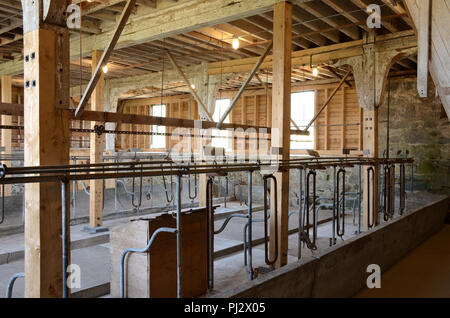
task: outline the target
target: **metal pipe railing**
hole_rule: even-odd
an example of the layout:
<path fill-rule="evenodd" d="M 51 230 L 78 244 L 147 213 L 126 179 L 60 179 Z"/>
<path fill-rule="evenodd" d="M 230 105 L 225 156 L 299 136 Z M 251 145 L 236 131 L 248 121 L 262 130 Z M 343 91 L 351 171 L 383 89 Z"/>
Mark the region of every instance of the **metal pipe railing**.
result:
<path fill-rule="evenodd" d="M 302 211 L 303 203 L 303 169 L 299 169 L 299 201 L 298 222 L 298 250 L 298 258 L 300 261 L 301 257 L 301 246 L 302 241 L 303 225 Z"/>
<path fill-rule="evenodd" d="M 0 184 L 30 183 L 41 182 L 61 182 L 63 243 L 63 297 L 67 297 L 71 294 L 67 286 L 67 267 L 70 254 L 68 224 L 70 207 L 69 182 L 75 180 L 91 180 L 133 177 L 176 176 L 177 180 L 176 214 L 177 222 L 176 229 L 165 230 L 177 234 L 177 296 L 181 297 L 182 293 L 181 284 L 182 279 L 181 252 L 181 184 L 182 176 L 194 174 L 208 174 L 215 173 L 223 176 L 230 172 L 248 171 L 248 195 L 247 250 L 249 279 L 253 279 L 256 273 L 253 268 L 252 251 L 252 172 L 261 170 L 268 165 L 272 165 L 273 161 L 246 163 L 216 163 L 212 165 L 204 164 L 195 165 L 193 169 L 182 165 L 175 165 L 170 161 L 163 164 L 136 162 L 123 165 L 117 164 L 89 164 L 79 169 L 73 165 L 40 167 L 9 168 L 4 165 L 0 167 Z M 306 159 L 282 160 L 278 161 L 279 171 L 286 171 L 292 169 L 305 170 L 305 207 L 303 215 L 299 215 L 299 242 L 304 241 L 312 251 L 317 249 L 316 243 L 317 237 L 316 184 L 316 169 L 346 165 L 353 165 L 368 166 L 368 185 L 368 202 L 372 202 L 372 206 L 368 208 L 368 225 L 370 229 L 375 223 L 375 214 L 371 223 L 370 215 L 374 213 L 375 196 L 371 201 L 371 193 L 374 189 L 374 165 L 389 165 L 411 163 L 412 159 L 402 158 L 393 159 L 341 158 L 337 159 L 331 158 L 304 158 Z M 210 178 L 207 185 L 208 229 L 208 277 L 209 287 L 213 288 L 214 228 L 214 219 L 212 203 L 212 178 Z M 309 207 L 312 194 L 313 227 L 312 241 L 310 237 Z M 302 204 L 302 181 L 300 191 L 300 208 Z M 123 291 L 123 271 L 121 277 L 121 291 Z M 303 219 L 306 212 L 306 233 Z M 135 171 L 135 165 L 141 165 L 139 171 Z M 153 243 L 154 235 L 149 243 Z M 313 182 L 311 195 L 311 180 Z M 124 257 L 121 264 L 123 269 Z M 268 218 L 265 214 L 265 222 Z M 132 248 L 129 252 L 135 252 Z"/>
<path fill-rule="evenodd" d="M 207 227 L 207 235 L 206 239 L 207 245 L 207 273 L 208 289 L 214 289 L 214 218 L 213 197 L 212 193 L 213 189 L 213 177 L 209 177 L 207 182 L 206 189 L 206 197 L 207 219 L 206 223 Z"/>
<path fill-rule="evenodd" d="M 125 297 L 125 286 L 124 282 L 125 278 L 125 260 L 126 256 L 130 253 L 144 253 L 148 252 L 154 242 L 156 238 L 159 234 L 164 232 L 171 233 L 175 233 L 178 231 L 174 228 L 160 227 L 162 228 L 157 229 L 152 235 L 146 247 L 141 249 L 133 248 L 129 248 L 124 250 L 121 255 L 120 272 L 120 297 L 123 298 Z"/>
<path fill-rule="evenodd" d="M 255 277 L 255 273 L 253 268 L 252 249 L 252 230 L 253 226 L 252 219 L 252 198 L 253 200 L 252 191 L 252 181 L 253 183 L 252 176 L 252 170 L 249 170 L 248 173 L 248 240 L 247 244 L 248 248 L 247 247 L 248 257 L 248 266 L 249 280 L 253 280 Z"/>
<path fill-rule="evenodd" d="M 345 169 L 341 168 L 337 173 L 336 178 L 336 191 L 335 198 L 339 200 L 338 201 L 336 207 L 336 217 L 337 215 L 336 229 L 337 235 L 342 238 L 345 234 L 345 177 L 346 173 Z M 342 197 L 340 194 L 340 186 L 342 183 Z M 342 212 L 342 224 L 340 224 L 341 214 Z"/>
<path fill-rule="evenodd" d="M 404 212 L 406 208 L 406 203 L 405 205 L 406 197 L 406 179 L 405 166 L 406 165 L 402 164 L 400 166 L 400 202 L 399 215 L 403 215 Z"/>
<path fill-rule="evenodd" d="M 265 263 L 270 266 L 275 264 L 277 260 L 278 256 L 278 218 L 277 183 L 276 177 L 272 175 L 267 175 L 263 177 L 264 185 L 264 191 L 263 195 L 264 199 L 264 237 L 265 259 Z M 274 228 L 275 230 L 273 234 L 271 231 L 271 236 L 274 235 L 275 239 L 275 250 L 273 254 L 274 258 L 270 260 L 269 254 L 268 241 L 268 231 L 267 227 L 268 223 L 268 202 L 267 198 L 268 180 L 273 180 L 273 185 L 272 189 L 271 198 L 274 198 L 274 201 L 272 205 L 274 209 L 273 213 L 275 225 L 274 223 Z"/>
<path fill-rule="evenodd" d="M 366 210 L 367 210 L 367 221 L 368 229 L 371 229 L 375 224 L 375 213 L 377 213 L 375 210 L 375 200 L 377 199 L 372 193 L 372 200 L 370 195 L 371 193 L 371 188 L 374 189 L 375 183 L 375 170 L 372 166 L 367 169 L 367 201 L 368 206 Z M 371 215 L 372 217 L 372 223 L 371 220 Z M 369 181 L 371 180 L 372 182 Z"/>
<path fill-rule="evenodd" d="M 15 281 L 19 278 L 24 277 L 25 277 L 24 273 L 16 273 L 10 278 L 7 287 L 7 289 L 5 297 L 7 298 L 11 298 L 12 296 L 13 289 Z"/>
<path fill-rule="evenodd" d="M 312 246 L 316 249 L 317 229 L 313 227 L 312 235 L 313 239 L 311 240 L 309 229 L 310 222 L 309 217 L 309 212 L 310 190 L 310 185 L 311 181 L 310 178 L 312 175 L 312 202 L 313 220 L 313 224 L 316 224 L 316 212 L 315 214 L 316 208 L 316 178 L 317 174 L 315 170 L 310 170 L 307 175 L 306 186 L 306 195 L 305 199 L 306 203 L 306 223 L 308 227 L 306 230 L 306 235 L 308 239 Z"/>
<path fill-rule="evenodd" d="M 68 298 L 70 295 L 70 291 L 68 287 L 67 280 L 67 271 L 69 263 L 70 253 L 70 246 L 69 248 L 70 236 L 69 230 L 70 224 L 70 211 L 69 207 L 70 205 L 69 184 L 69 180 L 66 179 L 61 181 L 61 194 L 62 216 L 62 268 L 63 289 L 62 294 L 63 298 Z"/>

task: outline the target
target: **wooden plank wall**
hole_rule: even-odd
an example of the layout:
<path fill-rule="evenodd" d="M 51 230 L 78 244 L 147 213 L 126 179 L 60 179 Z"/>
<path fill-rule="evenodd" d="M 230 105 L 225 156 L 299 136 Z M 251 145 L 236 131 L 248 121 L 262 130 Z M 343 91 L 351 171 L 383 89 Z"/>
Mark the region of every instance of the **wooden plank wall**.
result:
<path fill-rule="evenodd" d="M 24 135 L 23 131 L 17 130 L 12 130 L 12 141 L 11 145 L 13 149 L 15 148 L 19 148 L 19 147 L 23 149 L 24 143 Z M 23 88 L 18 88 L 20 87 L 13 86 L 12 89 L 12 103 L 23 103 L 24 96 L 23 95 Z M 15 126 L 19 125 L 23 126 L 24 121 L 23 116 L 12 116 L 12 120 L 11 125 Z M 0 131 L 0 137 L 1 135 L 1 129 Z"/>
<path fill-rule="evenodd" d="M 126 101 L 123 107 L 123 114 L 137 114 L 150 116 L 150 110 L 152 105 L 158 105 L 162 102 L 166 107 L 166 117 L 172 118 L 193 119 L 199 119 L 197 107 L 197 103 L 193 100 L 189 94 L 177 95 L 179 96 L 166 97 L 161 101 L 160 97 L 156 98 L 138 99 Z M 143 151 L 166 151 L 166 149 L 150 149 L 150 135 L 134 135 L 118 134 L 116 137 L 116 150 L 126 150 L 132 148 L 137 148 Z M 129 124 L 120 124 L 117 129 L 120 131 L 141 131 L 150 132 L 150 126 Z M 167 150 L 173 147 L 177 141 L 174 141 L 167 135 L 166 140 Z M 172 133 L 177 127 L 166 127 L 166 133 Z"/>
<path fill-rule="evenodd" d="M 326 152 L 330 151 L 339 154 L 343 148 L 347 148 L 362 151 L 362 131 L 359 124 L 362 118 L 362 109 L 359 105 L 355 88 L 343 87 L 338 91 L 333 99 L 318 118 L 316 123 L 315 140 L 315 150 L 321 150 Z M 319 89 L 315 89 L 316 93 L 316 112 L 319 110 L 333 90 L 332 86 Z"/>
<path fill-rule="evenodd" d="M 341 155 L 343 147 L 358 151 L 362 151 L 362 130 L 359 124 L 362 120 L 363 112 L 359 105 L 355 88 L 343 87 L 338 92 L 324 111 L 317 119 L 315 133 L 315 149 L 325 154 L 334 154 Z M 246 90 L 230 113 L 230 122 L 241 124 L 270 127 L 272 120 L 272 111 L 271 90 L 259 89 L 257 90 Z M 166 106 L 167 117 L 189 119 L 198 119 L 197 103 L 187 94 L 167 97 L 163 101 Z M 123 135 L 116 135 L 116 150 L 126 150 L 132 148 L 139 148 L 143 151 L 166 151 L 166 149 L 150 149 L 150 143 L 149 136 Z M 292 92 L 315 91 L 316 96 L 315 105 L 315 112 L 319 110 L 337 84 L 324 85 L 292 86 Z M 150 115 L 150 106 L 162 103 L 160 98 L 128 100 L 124 106 L 124 113 Z M 122 124 L 118 126 L 118 130 L 149 131 L 150 127 L 141 125 Z M 232 91 L 220 92 L 218 99 L 233 98 L 236 92 Z M 241 149 L 244 145 L 236 137 L 232 143 L 233 149 Z M 167 136 L 166 143 L 170 149 L 177 141 L 172 141 Z M 249 148 L 248 134 L 245 143 L 245 150 Z M 167 127 L 165 132 L 171 132 L 176 128 Z M 293 149 L 292 153 L 303 153 Z M 194 141 L 194 150 L 197 145 Z M 242 134 L 236 134 L 241 138 Z"/>

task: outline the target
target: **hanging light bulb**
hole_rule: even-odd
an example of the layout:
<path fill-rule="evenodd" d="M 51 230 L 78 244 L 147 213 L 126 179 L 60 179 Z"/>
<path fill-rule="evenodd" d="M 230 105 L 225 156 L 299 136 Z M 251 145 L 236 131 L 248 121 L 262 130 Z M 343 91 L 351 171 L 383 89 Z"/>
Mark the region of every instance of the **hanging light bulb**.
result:
<path fill-rule="evenodd" d="M 195 90 L 196 87 L 195 84 L 191 84 L 191 88 Z"/>
<path fill-rule="evenodd" d="M 108 65 L 104 65 L 106 66 L 103 66 L 102 70 L 104 71 L 102 72 L 106 74 L 108 71 Z"/>
<path fill-rule="evenodd" d="M 239 49 L 240 45 L 239 39 L 238 38 L 234 38 L 232 42 L 232 48 L 235 50 Z"/>
<path fill-rule="evenodd" d="M 317 67 L 314 67 L 312 72 L 314 77 L 317 77 L 319 75 L 319 71 Z"/>

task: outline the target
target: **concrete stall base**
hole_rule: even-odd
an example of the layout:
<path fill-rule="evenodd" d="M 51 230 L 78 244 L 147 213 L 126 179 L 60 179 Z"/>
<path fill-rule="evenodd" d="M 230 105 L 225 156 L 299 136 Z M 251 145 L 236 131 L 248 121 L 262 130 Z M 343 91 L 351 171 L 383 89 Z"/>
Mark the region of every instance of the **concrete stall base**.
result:
<path fill-rule="evenodd" d="M 266 297 L 281 298 L 306 297 L 352 297 L 362 289 L 366 287 L 366 281 L 368 276 L 367 269 L 369 264 L 378 264 L 383 272 L 389 268 L 442 228 L 449 209 L 450 197 L 438 201 L 415 210 L 391 222 L 382 225 L 361 235 L 348 240 L 337 246 L 328 248 L 312 257 L 306 257 L 299 261 L 267 274 L 250 282 L 246 282 L 237 287 L 209 295 L 211 297 L 223 297 L 262 298 Z"/>

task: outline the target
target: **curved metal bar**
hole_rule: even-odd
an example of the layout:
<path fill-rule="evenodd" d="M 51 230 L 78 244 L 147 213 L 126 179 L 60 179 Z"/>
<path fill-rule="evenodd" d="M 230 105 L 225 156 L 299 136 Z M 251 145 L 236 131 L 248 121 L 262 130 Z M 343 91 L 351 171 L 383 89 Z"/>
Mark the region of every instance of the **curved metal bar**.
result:
<path fill-rule="evenodd" d="M 227 198 L 229 193 L 228 191 L 229 181 L 229 177 L 227 176 L 225 176 L 225 185 L 224 202 L 224 208 L 228 207 L 227 206 Z"/>
<path fill-rule="evenodd" d="M 247 221 L 244 226 L 243 237 L 244 255 L 244 265 L 246 266 L 248 265 L 247 258 L 247 239 L 248 235 L 247 234 L 249 224 Z M 264 222 L 264 220 L 263 218 L 259 219 L 252 218 L 252 223 L 260 223 Z M 270 219 L 270 215 L 269 214 L 268 219 Z"/>
<path fill-rule="evenodd" d="M 375 213 L 374 209 L 375 205 L 375 198 L 372 192 L 372 204 L 370 207 L 371 197 L 371 189 L 374 190 L 375 175 L 375 171 L 373 167 L 369 167 L 367 170 L 367 201 L 368 205 L 367 210 L 367 221 L 368 229 L 370 229 L 374 227 L 375 223 Z M 372 215 L 372 223 L 371 220 L 371 213 Z"/>
<path fill-rule="evenodd" d="M 340 199 L 337 204 L 336 209 L 337 220 L 336 225 L 336 231 L 338 236 L 342 238 L 344 236 L 345 232 L 345 194 L 346 196 L 345 189 L 345 177 L 346 173 L 345 169 L 341 168 L 337 173 L 337 177 L 336 188 L 337 189 L 336 194 Z M 340 195 L 340 186 L 342 182 L 342 195 Z M 340 225 L 341 213 L 342 212 L 342 223 Z M 341 210 L 341 205 L 342 207 L 342 211 Z"/>
<path fill-rule="evenodd" d="M 305 205 L 306 203 L 306 223 L 307 227 L 306 231 L 306 235 L 309 241 L 311 242 L 312 246 L 316 247 L 317 233 L 317 227 L 313 225 L 313 238 L 311 241 L 309 230 L 310 225 L 309 218 L 309 209 L 310 189 L 310 179 L 311 175 L 313 177 L 312 182 L 313 183 L 312 187 L 313 191 L 312 196 L 312 200 L 313 220 L 313 224 L 316 224 L 316 216 L 314 212 L 315 212 L 316 208 L 316 176 L 317 174 L 315 170 L 310 170 L 307 175 L 306 190 Z"/>
<path fill-rule="evenodd" d="M 225 220 L 222 225 L 219 229 L 214 231 L 215 236 L 216 235 L 222 233 L 225 229 L 231 219 L 236 218 L 248 218 L 248 215 L 240 214 L 233 214 L 229 216 L 225 219 Z"/>
<path fill-rule="evenodd" d="M 275 176 L 271 175 L 267 175 L 263 177 L 264 185 L 264 195 L 263 193 L 264 201 L 264 236 L 265 258 L 265 263 L 270 266 L 274 264 L 277 260 L 278 256 L 278 217 L 277 194 L 277 181 Z M 273 180 L 273 194 L 270 195 L 274 199 L 273 208 L 274 206 L 275 229 L 275 246 L 274 259 L 269 259 L 268 235 L 268 231 L 267 227 L 268 223 L 268 218 L 267 214 L 268 208 L 267 191 L 268 187 L 267 182 L 269 179 Z"/>
<path fill-rule="evenodd" d="M 171 194 L 169 199 L 169 196 L 166 182 L 165 175 L 162 175 L 163 183 L 164 188 L 167 202 L 168 204 L 172 203 L 174 199 L 173 186 L 173 179 L 172 175 L 170 175 L 170 179 L 171 185 L 170 183 Z M 161 170 L 163 167 L 163 165 L 161 165 Z M 172 164 L 170 164 L 170 165 L 172 169 Z"/>
<path fill-rule="evenodd" d="M 189 174 L 188 177 L 188 193 L 189 199 L 193 200 L 192 201 L 196 198 L 198 194 L 197 185 L 197 174 L 194 174 L 194 192 L 195 193 L 191 194 L 191 178 Z"/>
<path fill-rule="evenodd" d="M 153 194 L 153 177 L 150 177 L 150 185 L 146 193 L 146 198 L 149 202 L 152 198 Z"/>
<path fill-rule="evenodd" d="M 133 248 L 129 248 L 124 250 L 121 255 L 120 272 L 120 297 L 123 298 L 125 297 L 124 288 L 124 279 L 125 273 L 124 269 L 125 261 L 127 254 L 132 253 L 145 253 L 150 249 L 156 238 L 159 234 L 164 232 L 177 234 L 177 230 L 174 228 L 161 227 L 154 232 L 146 247 L 141 249 Z"/>
<path fill-rule="evenodd" d="M 391 201 L 390 196 L 391 195 L 390 188 L 391 177 L 390 176 L 390 169 L 389 165 L 385 165 L 383 171 L 384 169 L 383 188 L 383 208 L 382 206 L 383 212 L 383 217 L 384 221 L 388 221 L 390 216 L 389 214 L 390 210 L 390 205 Z"/>
<path fill-rule="evenodd" d="M 83 180 L 78 181 L 82 184 L 84 192 L 89 196 L 90 194 L 90 192 L 87 188 L 86 184 L 84 180 Z"/>
<path fill-rule="evenodd" d="M 143 165 L 142 163 L 141 169 L 141 173 L 139 177 L 140 182 L 139 189 L 139 194 L 138 201 L 139 202 L 135 203 L 135 177 L 132 178 L 132 195 L 131 202 L 133 207 L 136 208 L 138 216 L 140 215 L 140 209 L 142 205 L 142 199 L 143 175 Z M 135 171 L 133 166 L 133 172 Z"/>
<path fill-rule="evenodd" d="M 10 278 L 8 283 L 5 297 L 8 298 L 12 298 L 12 294 L 15 281 L 19 278 L 24 277 L 25 277 L 24 273 L 16 273 Z"/>
<path fill-rule="evenodd" d="M 390 194 L 389 213 L 390 218 L 391 220 L 394 216 L 395 212 L 395 193 L 396 189 L 395 174 L 395 164 L 391 164 L 390 167 Z"/>

